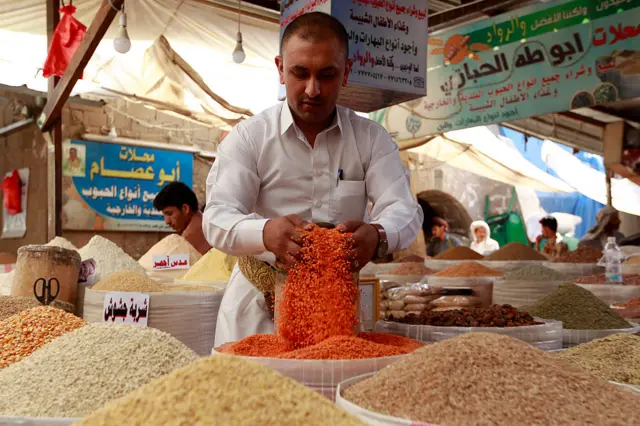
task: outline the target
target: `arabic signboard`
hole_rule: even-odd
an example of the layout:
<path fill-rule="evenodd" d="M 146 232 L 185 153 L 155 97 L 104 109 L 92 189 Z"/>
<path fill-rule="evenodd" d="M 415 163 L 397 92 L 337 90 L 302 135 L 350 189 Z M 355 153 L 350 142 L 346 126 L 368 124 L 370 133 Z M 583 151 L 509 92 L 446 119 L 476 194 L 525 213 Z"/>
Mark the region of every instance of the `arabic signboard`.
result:
<path fill-rule="evenodd" d="M 105 294 L 103 306 L 104 313 L 102 319 L 102 323 L 131 324 L 146 327 L 148 322 L 150 299 L 149 293 L 119 292 L 109 292 Z"/>
<path fill-rule="evenodd" d="M 188 254 L 175 254 L 171 255 L 152 255 L 153 266 L 153 270 L 169 270 L 190 269 L 190 258 Z"/>
<path fill-rule="evenodd" d="M 401 105 L 410 113 L 405 123 L 408 138 L 584 107 L 640 96 L 640 48 L 636 47 L 640 41 L 640 0 L 563 0 L 533 6 L 431 37 L 428 43 L 427 97 Z M 375 118 L 382 119 L 383 113 Z"/>
<path fill-rule="evenodd" d="M 62 221 L 65 230 L 125 230 L 148 231 L 172 231 L 164 222 L 163 214 L 153 207 L 153 201 L 158 192 L 169 182 L 180 181 L 191 187 L 193 178 L 193 157 L 191 153 L 117 144 L 75 140 L 63 144 L 63 166 L 64 192 Z"/>
<path fill-rule="evenodd" d="M 339 103 L 364 112 L 371 111 L 411 99 L 426 95 L 426 78 L 427 0 L 289 0 L 283 2 L 281 8 L 281 29 L 300 15 L 313 11 L 318 11 L 330 14 L 345 25 L 349 38 L 349 55 L 353 63 L 348 85 L 341 93 Z"/>

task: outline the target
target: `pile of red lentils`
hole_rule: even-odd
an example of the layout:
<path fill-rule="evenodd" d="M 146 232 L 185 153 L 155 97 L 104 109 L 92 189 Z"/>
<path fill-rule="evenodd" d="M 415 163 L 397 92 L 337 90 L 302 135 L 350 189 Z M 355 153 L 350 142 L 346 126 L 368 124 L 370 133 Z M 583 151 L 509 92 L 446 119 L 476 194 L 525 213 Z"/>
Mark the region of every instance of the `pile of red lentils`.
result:
<path fill-rule="evenodd" d="M 0 322 L 0 368 L 4 368 L 23 359 L 54 339 L 66 333 L 86 325 L 84 320 L 57 308 L 41 306 L 29 309 L 8 318 Z"/>

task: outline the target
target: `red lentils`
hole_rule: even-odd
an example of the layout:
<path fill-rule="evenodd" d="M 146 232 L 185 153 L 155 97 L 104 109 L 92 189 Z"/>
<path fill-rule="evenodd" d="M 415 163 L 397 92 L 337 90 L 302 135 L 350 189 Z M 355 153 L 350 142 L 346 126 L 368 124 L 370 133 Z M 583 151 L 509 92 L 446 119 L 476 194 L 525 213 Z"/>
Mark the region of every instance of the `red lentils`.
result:
<path fill-rule="evenodd" d="M 353 239 L 351 234 L 338 232 L 338 230 L 313 227 L 310 231 L 303 233 L 301 257 L 289 271 L 278 308 L 277 332 L 294 348 L 301 348 L 317 344 L 332 336 L 354 336 L 357 324 L 357 297 L 358 289 L 351 270 L 350 258 L 353 253 Z"/>
<path fill-rule="evenodd" d="M 64 334 L 86 325 L 85 321 L 73 315 L 56 308 L 42 306 L 29 309 L 0 322 L 0 368 L 4 368 L 25 358 L 41 347 Z"/>

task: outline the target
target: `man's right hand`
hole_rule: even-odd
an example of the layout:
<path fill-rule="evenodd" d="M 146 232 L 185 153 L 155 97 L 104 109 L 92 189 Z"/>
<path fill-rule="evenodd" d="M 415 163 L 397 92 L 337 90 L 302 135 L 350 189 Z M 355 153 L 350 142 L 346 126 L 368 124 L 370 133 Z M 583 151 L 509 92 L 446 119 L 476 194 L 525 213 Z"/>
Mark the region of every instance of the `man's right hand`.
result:
<path fill-rule="evenodd" d="M 278 262 L 283 266 L 287 268 L 292 266 L 296 260 L 301 248 L 300 233 L 298 228 L 306 229 L 312 224 L 303 220 L 298 215 L 289 215 L 287 216 L 271 219 L 265 224 L 263 231 L 263 241 L 267 250 L 275 254 Z"/>

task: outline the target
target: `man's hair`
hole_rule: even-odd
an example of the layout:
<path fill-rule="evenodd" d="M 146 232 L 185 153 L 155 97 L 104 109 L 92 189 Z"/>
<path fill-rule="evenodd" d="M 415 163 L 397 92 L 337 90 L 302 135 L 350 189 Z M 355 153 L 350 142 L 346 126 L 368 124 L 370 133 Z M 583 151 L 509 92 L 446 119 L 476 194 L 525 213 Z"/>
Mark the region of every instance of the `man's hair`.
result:
<path fill-rule="evenodd" d="M 548 216 L 541 219 L 539 223 L 543 226 L 549 228 L 552 232 L 557 232 L 558 227 L 558 223 L 555 217 L 551 216 Z"/>
<path fill-rule="evenodd" d="M 172 182 L 167 185 L 158 193 L 153 202 L 153 204 L 156 209 L 161 211 L 168 207 L 174 207 L 181 209 L 184 204 L 188 205 L 194 213 L 198 211 L 198 202 L 197 197 L 193 191 L 188 186 L 182 182 Z"/>
<path fill-rule="evenodd" d="M 349 37 L 346 29 L 342 23 L 334 17 L 325 13 L 319 12 L 311 12 L 302 15 L 293 20 L 285 29 L 282 38 L 280 51 L 281 55 L 287 42 L 292 36 L 297 36 L 305 40 L 313 42 L 320 41 L 333 37 L 341 44 L 347 60 L 349 56 Z"/>
<path fill-rule="evenodd" d="M 448 231 L 448 222 L 445 220 L 437 216 L 432 219 L 432 226 L 445 227 Z"/>

